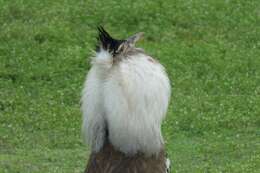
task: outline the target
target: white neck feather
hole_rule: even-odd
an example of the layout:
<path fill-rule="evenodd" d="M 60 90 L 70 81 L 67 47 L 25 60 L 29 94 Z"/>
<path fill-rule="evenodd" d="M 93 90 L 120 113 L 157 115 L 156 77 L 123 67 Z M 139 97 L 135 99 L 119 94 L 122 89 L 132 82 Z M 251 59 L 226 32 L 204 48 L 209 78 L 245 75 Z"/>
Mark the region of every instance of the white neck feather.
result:
<path fill-rule="evenodd" d="M 109 133 L 109 141 L 115 148 L 127 154 L 131 155 L 140 152 L 150 155 L 159 153 L 163 146 L 163 140 L 161 132 L 161 124 L 166 114 L 170 96 L 170 85 L 169 80 L 162 66 L 150 57 L 144 54 L 138 54 L 130 56 L 117 63 L 113 64 L 112 56 L 104 51 L 100 51 L 93 60 L 93 65 L 88 74 L 83 92 L 82 100 L 83 122 L 82 131 L 88 142 L 92 146 L 92 150 L 97 153 L 103 145 L 106 135 L 105 129 L 107 128 Z"/>

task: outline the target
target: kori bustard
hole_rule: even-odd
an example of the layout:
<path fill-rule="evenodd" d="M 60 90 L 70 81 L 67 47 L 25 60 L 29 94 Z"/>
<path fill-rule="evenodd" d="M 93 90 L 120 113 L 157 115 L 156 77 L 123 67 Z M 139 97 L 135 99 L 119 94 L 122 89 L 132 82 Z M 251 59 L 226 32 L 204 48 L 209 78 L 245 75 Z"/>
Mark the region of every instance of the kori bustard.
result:
<path fill-rule="evenodd" d="M 82 128 L 83 135 L 87 142 L 91 148 L 91 154 L 86 168 L 84 173 L 164 173 L 168 172 L 169 166 L 169 161 L 165 154 L 164 142 L 161 131 L 161 124 L 166 115 L 170 97 L 170 83 L 164 68 L 159 62 L 148 55 L 142 49 L 135 47 L 135 43 L 142 37 L 143 33 L 139 33 L 123 40 L 118 40 L 113 38 L 101 27 L 99 27 L 98 43 L 96 48 L 96 52 L 92 60 L 92 66 L 88 73 L 85 83 L 82 98 L 83 123 Z"/>

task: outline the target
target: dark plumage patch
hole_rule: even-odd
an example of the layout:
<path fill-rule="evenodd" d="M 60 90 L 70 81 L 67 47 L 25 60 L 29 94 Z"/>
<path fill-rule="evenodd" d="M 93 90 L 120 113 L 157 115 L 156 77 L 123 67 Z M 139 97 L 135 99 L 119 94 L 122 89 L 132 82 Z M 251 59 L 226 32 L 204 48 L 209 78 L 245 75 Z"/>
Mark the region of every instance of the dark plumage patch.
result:
<path fill-rule="evenodd" d="M 125 154 L 115 149 L 110 143 L 107 138 L 102 148 L 99 152 L 92 152 L 88 161 L 88 163 L 84 173 L 166 173 L 165 154 L 165 153 L 164 149 L 161 150 L 157 157 L 155 156 L 147 156 L 141 153 L 136 154 L 132 156 L 125 155 Z"/>
<path fill-rule="evenodd" d="M 103 49 L 108 51 L 112 53 L 113 56 L 116 55 L 117 51 L 119 47 L 125 40 L 118 40 L 113 38 L 106 32 L 102 26 L 98 27 L 99 34 L 97 38 L 98 39 L 98 43 L 96 47 L 96 51 L 99 52 L 102 47 Z"/>

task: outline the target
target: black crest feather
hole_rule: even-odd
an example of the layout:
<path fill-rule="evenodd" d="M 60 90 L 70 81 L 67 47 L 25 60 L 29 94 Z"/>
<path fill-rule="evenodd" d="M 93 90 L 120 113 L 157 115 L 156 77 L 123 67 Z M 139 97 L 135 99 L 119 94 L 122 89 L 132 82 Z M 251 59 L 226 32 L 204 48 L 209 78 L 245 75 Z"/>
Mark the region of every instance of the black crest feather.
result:
<path fill-rule="evenodd" d="M 105 30 L 102 26 L 99 26 L 98 28 L 99 34 L 97 40 L 98 38 L 98 45 L 97 43 L 96 50 L 97 52 L 100 51 L 101 48 L 110 52 L 114 55 L 116 54 L 116 52 L 121 44 L 126 40 L 120 40 L 112 38 Z"/>

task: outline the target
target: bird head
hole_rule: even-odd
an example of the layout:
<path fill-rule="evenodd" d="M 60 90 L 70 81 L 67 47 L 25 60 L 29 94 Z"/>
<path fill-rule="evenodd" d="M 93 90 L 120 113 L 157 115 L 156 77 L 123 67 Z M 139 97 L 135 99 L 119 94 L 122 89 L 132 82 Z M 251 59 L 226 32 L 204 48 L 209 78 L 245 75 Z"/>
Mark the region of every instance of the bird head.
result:
<path fill-rule="evenodd" d="M 102 26 L 98 27 L 99 34 L 98 35 L 98 43 L 96 47 L 96 49 L 97 53 L 103 50 L 104 50 L 110 53 L 114 59 L 115 59 L 130 52 L 141 50 L 135 47 L 136 42 L 142 38 L 144 33 L 142 32 L 136 34 L 126 39 L 119 40 L 121 39 L 116 39 L 109 35 L 109 34 Z"/>

